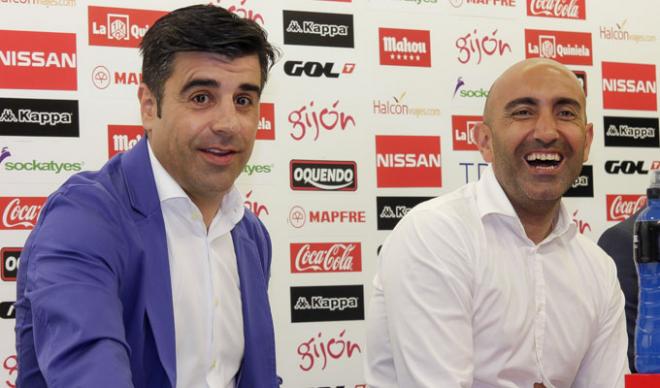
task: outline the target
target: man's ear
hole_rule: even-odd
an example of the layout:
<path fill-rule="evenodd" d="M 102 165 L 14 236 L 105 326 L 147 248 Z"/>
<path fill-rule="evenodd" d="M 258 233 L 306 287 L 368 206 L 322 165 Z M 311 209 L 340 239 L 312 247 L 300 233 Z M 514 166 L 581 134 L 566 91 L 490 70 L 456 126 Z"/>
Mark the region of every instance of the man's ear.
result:
<path fill-rule="evenodd" d="M 486 162 L 491 163 L 493 158 L 492 141 L 492 131 L 490 127 L 485 123 L 481 122 L 475 126 L 475 131 L 474 138 L 476 139 L 477 145 L 481 154 L 483 158 Z"/>
<path fill-rule="evenodd" d="M 586 126 L 585 131 L 585 146 L 584 151 L 583 162 L 586 162 L 588 159 L 590 151 L 590 149 L 593 139 L 593 124 L 589 122 Z"/>
<path fill-rule="evenodd" d="M 154 122 L 157 118 L 157 103 L 155 95 L 151 91 L 145 83 L 141 83 L 138 89 L 138 98 L 140 106 L 140 111 L 142 122 L 143 127 L 148 136 L 149 135 L 153 127 Z"/>

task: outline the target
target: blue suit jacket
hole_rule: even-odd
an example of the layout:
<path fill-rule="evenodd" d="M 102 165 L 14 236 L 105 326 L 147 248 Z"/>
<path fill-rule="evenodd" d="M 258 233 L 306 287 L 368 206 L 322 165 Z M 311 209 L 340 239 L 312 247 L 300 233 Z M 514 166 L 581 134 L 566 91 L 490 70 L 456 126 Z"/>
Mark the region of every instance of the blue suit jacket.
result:
<path fill-rule="evenodd" d="M 99 172 L 85 172 L 72 177 L 50 197 L 42 210 L 38 223 L 26 242 L 22 254 L 17 283 L 16 324 L 16 342 L 19 371 L 17 382 L 19 387 L 98 387 L 174 387 L 176 381 L 175 336 L 170 275 L 164 221 L 148 155 L 146 140 L 142 139 L 131 151 L 111 159 Z M 245 344 L 245 351 L 237 381 L 238 388 L 277 387 L 273 326 L 267 293 L 271 256 L 271 245 L 268 233 L 257 217 L 246 209 L 245 215 L 231 232 L 236 252 L 242 303 Z"/>

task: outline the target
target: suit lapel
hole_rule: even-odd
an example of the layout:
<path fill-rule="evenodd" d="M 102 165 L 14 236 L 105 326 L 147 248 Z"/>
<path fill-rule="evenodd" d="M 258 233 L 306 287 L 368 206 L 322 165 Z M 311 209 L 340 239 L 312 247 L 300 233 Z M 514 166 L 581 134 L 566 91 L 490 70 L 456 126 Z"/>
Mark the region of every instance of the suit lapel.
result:
<path fill-rule="evenodd" d="M 143 245 L 144 253 L 143 286 L 142 293 L 145 298 L 146 308 L 160 360 L 168 376 L 171 386 L 175 387 L 176 377 L 176 354 L 174 321 L 171 284 L 165 227 L 157 191 L 149 158 L 147 145 L 146 136 L 130 151 L 123 155 L 121 166 L 126 182 L 131 203 L 135 212 L 135 220 Z"/>

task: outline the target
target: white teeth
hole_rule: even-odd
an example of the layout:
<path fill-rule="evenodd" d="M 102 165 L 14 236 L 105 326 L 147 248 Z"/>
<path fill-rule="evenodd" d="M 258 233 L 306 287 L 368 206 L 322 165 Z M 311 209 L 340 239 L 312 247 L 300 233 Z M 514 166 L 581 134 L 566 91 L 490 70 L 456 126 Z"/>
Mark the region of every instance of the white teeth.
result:
<path fill-rule="evenodd" d="M 228 153 L 228 151 L 223 151 L 215 149 L 209 148 L 211 149 L 206 149 L 206 151 L 217 155 L 224 155 Z"/>
<path fill-rule="evenodd" d="M 558 154 L 554 153 L 550 154 L 546 153 L 531 153 L 533 154 L 529 154 L 526 158 L 527 161 L 534 161 L 538 160 L 545 161 L 549 160 L 551 161 L 555 161 L 559 162 L 561 160 L 561 156 Z"/>

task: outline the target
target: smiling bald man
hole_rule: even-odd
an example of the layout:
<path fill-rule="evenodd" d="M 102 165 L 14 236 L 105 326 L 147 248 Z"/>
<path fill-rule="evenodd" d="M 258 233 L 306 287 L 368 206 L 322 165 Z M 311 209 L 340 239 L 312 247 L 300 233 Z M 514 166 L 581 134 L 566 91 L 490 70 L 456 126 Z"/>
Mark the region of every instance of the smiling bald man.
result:
<path fill-rule="evenodd" d="M 369 387 L 547 387 L 624 387 L 624 375 L 629 371 L 626 355 L 627 343 L 623 298 L 613 262 L 595 243 L 578 233 L 561 199 L 587 160 L 593 136 L 593 125 L 587 122 L 584 93 L 575 75 L 562 64 L 546 59 L 528 59 L 508 68 L 493 84 L 484 110 L 484 122 L 477 127 L 478 146 L 484 159 L 491 164 L 478 182 L 466 185 L 453 192 L 420 204 L 408 213 L 388 237 L 381 251 L 368 317 L 366 373 Z"/>

